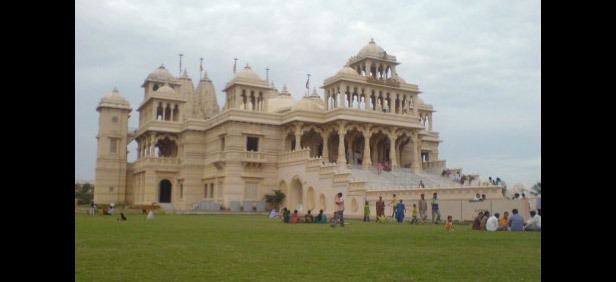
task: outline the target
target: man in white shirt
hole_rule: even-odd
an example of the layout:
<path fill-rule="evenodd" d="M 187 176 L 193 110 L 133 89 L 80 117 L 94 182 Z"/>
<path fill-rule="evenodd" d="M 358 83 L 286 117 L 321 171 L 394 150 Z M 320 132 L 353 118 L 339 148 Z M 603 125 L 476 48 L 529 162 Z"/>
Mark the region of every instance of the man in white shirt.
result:
<path fill-rule="evenodd" d="M 499 213 L 495 213 L 495 214 L 488 218 L 487 222 L 486 223 L 486 230 L 489 231 L 497 231 L 498 227 L 498 221 Z"/>
<path fill-rule="evenodd" d="M 476 202 L 481 201 L 480 195 L 478 192 L 473 199 L 472 198 L 471 202 Z"/>
<path fill-rule="evenodd" d="M 526 222 L 524 230 L 527 231 L 541 231 L 541 216 L 537 215 L 535 211 L 532 211 L 530 212 L 531 218 Z"/>

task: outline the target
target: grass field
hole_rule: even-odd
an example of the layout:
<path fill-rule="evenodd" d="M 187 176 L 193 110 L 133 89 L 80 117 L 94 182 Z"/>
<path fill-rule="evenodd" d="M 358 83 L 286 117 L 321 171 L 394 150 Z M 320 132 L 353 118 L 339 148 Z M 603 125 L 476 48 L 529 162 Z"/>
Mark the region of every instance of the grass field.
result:
<path fill-rule="evenodd" d="M 457 225 L 455 232 L 445 232 L 442 225 L 424 225 L 363 223 L 359 220 L 349 220 L 344 228 L 318 224 L 285 224 L 255 215 L 159 215 L 152 221 L 146 222 L 143 215 L 129 214 L 127 222 L 117 222 L 115 217 L 76 214 L 75 241 L 76 254 L 75 271 L 76 281 L 306 281 L 540 281 L 541 263 L 541 234 L 528 232 L 521 233 L 472 231 L 469 225 Z"/>

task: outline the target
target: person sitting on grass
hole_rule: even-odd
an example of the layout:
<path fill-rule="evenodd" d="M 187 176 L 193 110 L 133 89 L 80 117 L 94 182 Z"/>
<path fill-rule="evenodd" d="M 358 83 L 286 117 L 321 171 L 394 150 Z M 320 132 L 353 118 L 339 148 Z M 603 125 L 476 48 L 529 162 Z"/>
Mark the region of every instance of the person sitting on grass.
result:
<path fill-rule="evenodd" d="M 453 220 L 451 215 L 450 214 L 447 218 L 446 225 L 445 224 L 445 229 L 448 231 L 454 231 L 454 229 Z"/>
<path fill-rule="evenodd" d="M 524 219 L 518 214 L 518 210 L 513 208 L 512 212 L 512 216 L 508 219 L 508 223 L 510 231 L 514 232 L 519 231 L 524 231 Z"/>
<path fill-rule="evenodd" d="M 274 218 L 278 217 L 278 213 L 275 208 L 273 208 L 270 213 L 269 217 L 270 219 L 274 219 Z"/>
<path fill-rule="evenodd" d="M 328 223 L 327 216 L 324 214 L 322 209 L 321 209 L 316 217 L 315 223 L 322 224 Z"/>
<path fill-rule="evenodd" d="M 382 215 L 378 217 L 377 217 L 376 221 L 380 223 L 387 223 L 388 221 L 388 217 L 384 216 L 386 215 Z"/>
<path fill-rule="evenodd" d="M 291 217 L 290 223 L 292 224 L 296 224 L 300 222 L 300 218 L 297 210 L 294 210 L 293 215 Z"/>
<path fill-rule="evenodd" d="M 153 220 L 155 216 L 153 210 L 149 210 L 148 214 L 146 218 L 148 220 Z"/>
<path fill-rule="evenodd" d="M 503 215 L 499 220 L 499 226 L 497 230 L 500 231 L 507 231 L 509 230 L 508 223 L 509 214 L 506 210 L 503 214 Z"/>
<path fill-rule="evenodd" d="M 116 221 L 126 221 L 127 219 L 123 213 L 122 211 L 120 214 L 120 217 L 116 219 L 118 220 Z"/>
<path fill-rule="evenodd" d="M 487 222 L 486 223 L 486 230 L 489 231 L 497 231 L 498 227 L 498 221 L 499 213 L 495 213 L 495 214 L 488 218 Z"/>
<path fill-rule="evenodd" d="M 285 208 L 285 209 L 283 217 L 283 222 L 286 223 L 290 223 L 291 217 L 291 215 L 290 210 Z"/>
<path fill-rule="evenodd" d="M 412 218 L 410 222 L 412 224 L 416 224 L 418 223 L 417 212 L 417 208 L 416 204 L 413 204 L 412 214 Z"/>
<path fill-rule="evenodd" d="M 539 216 L 534 210 L 530 212 L 531 218 L 526 222 L 525 227 L 525 231 L 541 231 L 541 216 Z"/>
<path fill-rule="evenodd" d="M 483 211 L 480 211 L 477 216 L 474 220 L 472 226 L 472 230 L 482 230 L 480 229 L 481 223 L 481 221 L 483 217 Z"/>
<path fill-rule="evenodd" d="M 481 221 L 480 230 L 482 231 L 486 231 L 486 227 L 487 221 L 490 215 L 491 214 L 487 211 L 484 211 L 484 213 L 483 217 Z"/>
<path fill-rule="evenodd" d="M 305 216 L 305 223 L 312 223 L 314 222 L 314 218 L 312 214 L 311 215 L 311 210 L 308 210 L 307 214 Z"/>

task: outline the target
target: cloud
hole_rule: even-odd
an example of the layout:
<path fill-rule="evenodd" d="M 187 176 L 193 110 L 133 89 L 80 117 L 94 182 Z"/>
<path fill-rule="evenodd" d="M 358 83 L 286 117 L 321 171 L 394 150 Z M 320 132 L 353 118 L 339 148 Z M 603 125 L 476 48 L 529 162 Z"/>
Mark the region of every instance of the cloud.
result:
<path fill-rule="evenodd" d="M 540 38 L 541 34 L 540 1 L 515 1 L 506 3 L 491 1 L 161 1 L 95 1 L 77 0 L 75 10 L 75 113 L 76 117 L 75 150 L 76 178 L 93 179 L 96 155 L 97 113 L 95 109 L 98 101 L 116 85 L 134 108 L 143 100 L 143 90 L 140 86 L 146 76 L 162 63 L 174 73 L 178 73 L 178 53 L 184 53 L 184 65 L 195 82 L 198 78 L 200 57 L 205 58 L 205 67 L 216 88 L 219 104 L 224 102 L 222 88 L 232 77 L 233 58 L 239 58 L 239 68 L 248 63 L 264 78 L 266 66 L 270 68 L 270 77 L 280 89 L 285 82 L 295 99 L 300 99 L 305 91 L 306 74 L 310 72 L 312 85 L 320 86 L 324 79 L 334 74 L 372 38 L 389 53 L 395 55 L 399 61 L 398 72 L 406 81 L 419 85 L 424 101 L 435 106 L 434 129 L 440 132 L 442 140 L 440 156 L 460 166 L 487 170 L 478 173 L 525 178 L 525 182 L 532 183 L 540 176 L 533 167 L 518 165 L 525 160 L 540 165 L 540 95 L 541 91 Z M 129 127 L 137 127 L 138 114 L 133 112 Z"/>

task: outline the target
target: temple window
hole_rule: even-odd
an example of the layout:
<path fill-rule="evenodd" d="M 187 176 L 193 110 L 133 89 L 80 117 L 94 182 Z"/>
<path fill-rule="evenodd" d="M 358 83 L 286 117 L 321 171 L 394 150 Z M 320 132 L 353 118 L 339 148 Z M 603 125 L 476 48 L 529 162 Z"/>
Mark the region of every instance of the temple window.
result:
<path fill-rule="evenodd" d="M 257 137 L 247 137 L 246 142 L 246 151 L 258 151 L 258 146 L 259 138 Z"/>

